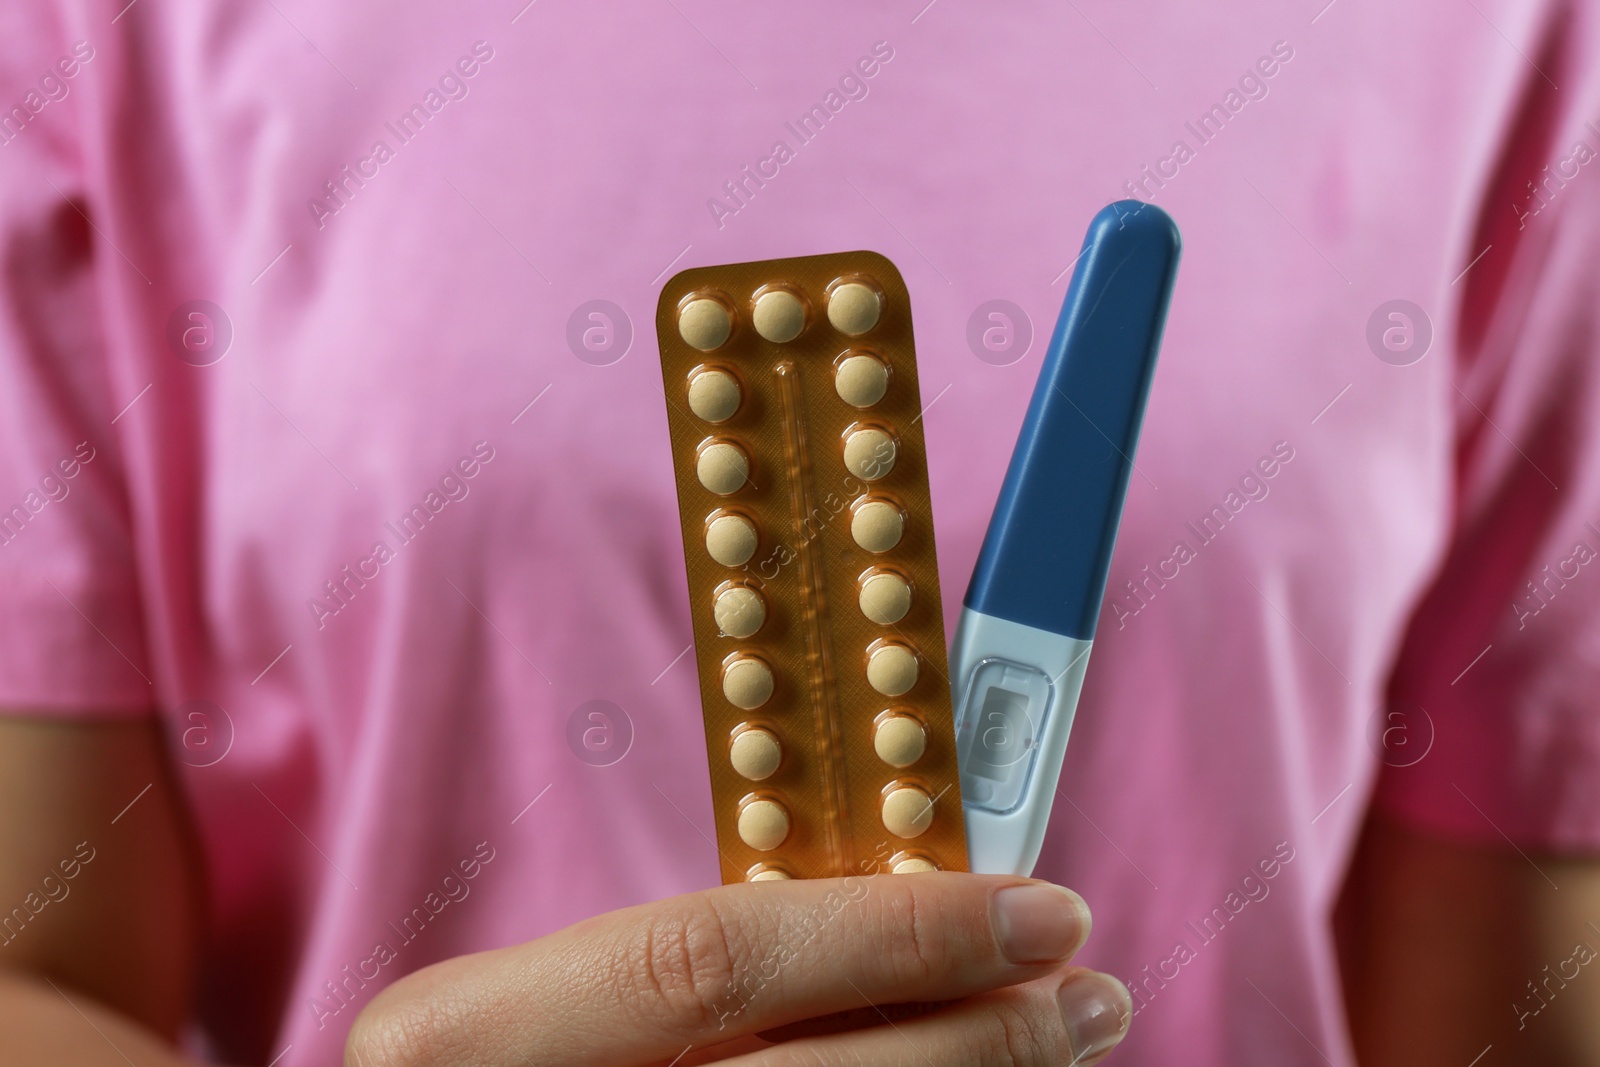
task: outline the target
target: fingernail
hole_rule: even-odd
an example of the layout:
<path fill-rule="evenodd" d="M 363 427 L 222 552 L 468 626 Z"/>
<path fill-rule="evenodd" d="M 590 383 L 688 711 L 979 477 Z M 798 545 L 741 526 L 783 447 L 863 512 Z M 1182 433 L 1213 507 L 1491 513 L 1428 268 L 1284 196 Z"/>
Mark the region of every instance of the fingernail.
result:
<path fill-rule="evenodd" d="M 1067 889 L 1045 883 L 1035 883 L 1001 888 L 992 897 L 992 924 L 1002 952 L 1013 963 L 1049 962 L 1064 959 L 1077 950 L 1087 938 L 1090 924 L 1089 910 L 1081 897 Z"/>
<path fill-rule="evenodd" d="M 1085 970 L 1076 974 L 1060 987 L 1058 999 L 1074 1057 L 1071 1063 L 1087 1062 L 1109 1050 L 1121 1041 L 1131 1020 L 1132 1008 L 1130 996 L 1121 982 L 1111 976 Z"/>

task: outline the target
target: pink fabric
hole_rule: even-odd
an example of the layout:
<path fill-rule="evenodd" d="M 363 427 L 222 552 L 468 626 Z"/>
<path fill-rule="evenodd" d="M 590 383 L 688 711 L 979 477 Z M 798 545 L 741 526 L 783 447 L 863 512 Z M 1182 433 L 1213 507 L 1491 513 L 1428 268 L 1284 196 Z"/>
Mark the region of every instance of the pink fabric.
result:
<path fill-rule="evenodd" d="M 1127 979 L 1141 1003 L 1121 1064 L 1349 1064 L 1327 915 L 1370 796 L 1417 823 L 1473 840 L 1600 848 L 1600 600 L 1600 386 L 1593 357 L 1600 170 L 1573 147 L 1600 150 L 1595 24 L 1552 3 L 1194 4 L 865 5 L 557 4 L 133 4 L 6 5 L 0 16 L 0 499 L 0 700 L 38 715 L 162 715 L 203 839 L 212 900 L 197 1041 L 239 1062 L 334 1063 L 348 1022 L 386 981 L 443 957 L 537 936 L 603 910 L 714 884 L 716 877 L 682 562 L 652 317 L 660 282 L 689 265 L 872 247 L 898 262 L 914 296 L 945 599 L 952 625 L 1086 220 L 1130 188 L 1178 218 L 1187 247 L 1088 683 L 1040 873 L 1081 889 L 1097 909 L 1088 961 Z M 1397 298 L 1425 309 L 1433 338 L 1421 361 L 1395 366 L 1368 350 L 1368 317 Z M 966 338 L 975 308 L 1009 299 L 1031 318 L 1032 347 L 1005 367 L 977 359 Z M 581 761 L 567 743 L 569 717 L 595 699 L 624 709 L 632 746 L 609 767 Z M 632 336 L 605 351 L 607 323 L 583 308 L 600 299 L 624 309 Z M 218 318 L 188 318 L 192 300 L 224 308 L 232 340 L 219 360 Z M 805 141 L 791 127 L 816 104 L 830 117 Z M 415 537 L 395 532 L 417 505 L 432 517 Z"/>

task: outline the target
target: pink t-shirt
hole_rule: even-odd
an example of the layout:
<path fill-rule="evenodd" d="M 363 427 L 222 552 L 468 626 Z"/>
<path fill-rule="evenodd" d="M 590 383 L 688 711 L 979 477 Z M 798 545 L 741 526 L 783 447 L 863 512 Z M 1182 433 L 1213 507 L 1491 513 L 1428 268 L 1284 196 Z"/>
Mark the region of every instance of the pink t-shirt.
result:
<path fill-rule="evenodd" d="M 897 262 L 913 294 L 947 622 L 956 614 L 1087 219 L 1129 193 L 1165 206 L 1184 229 L 1186 251 L 1061 794 L 1037 874 L 1078 887 L 1096 909 L 1087 961 L 1128 981 L 1139 1008 L 1122 1064 L 1351 1064 L 1327 919 L 1356 833 L 1374 797 L 1411 822 L 1468 840 L 1600 848 L 1600 564 L 1600 382 L 1595 371 L 1600 89 L 1593 15 L 1552 3 L 1119 3 L 673 4 L 247 4 L 6 4 L 0 21 L 0 702 L 44 716 L 160 716 L 202 839 L 210 899 L 196 1046 L 243 1063 L 334 1064 L 349 1022 L 385 982 L 441 958 L 538 936 L 601 911 L 715 884 L 717 875 L 681 547 L 652 318 L 660 283 L 687 266 L 871 247 Z"/>

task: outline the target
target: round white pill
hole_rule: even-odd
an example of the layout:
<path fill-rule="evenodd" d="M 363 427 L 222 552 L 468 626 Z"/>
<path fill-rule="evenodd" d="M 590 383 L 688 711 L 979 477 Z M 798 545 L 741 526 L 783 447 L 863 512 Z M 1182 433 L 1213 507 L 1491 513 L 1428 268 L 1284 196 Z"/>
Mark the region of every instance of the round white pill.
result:
<path fill-rule="evenodd" d="M 715 562 L 728 567 L 738 567 L 744 565 L 754 554 L 758 541 L 755 528 L 747 519 L 736 515 L 721 515 L 706 526 L 705 540 L 708 553 Z"/>
<path fill-rule="evenodd" d="M 745 586 L 733 586 L 716 595 L 713 608 L 714 618 L 722 634 L 739 639 L 748 638 L 757 632 L 764 623 L 766 616 L 765 602 L 759 593 Z"/>
<path fill-rule="evenodd" d="M 897 506 L 881 500 L 869 500 L 854 510 L 851 521 L 851 534 L 857 545 L 869 552 L 880 553 L 893 549 L 901 540 L 904 526 L 904 515 Z"/>
<path fill-rule="evenodd" d="M 799 298 L 789 291 L 780 289 L 766 292 L 756 300 L 752 313 L 752 324 L 759 335 L 766 340 L 775 343 L 784 343 L 792 340 L 800 334 L 805 324 L 805 308 Z"/>
<path fill-rule="evenodd" d="M 923 873 L 937 870 L 936 866 L 928 860 L 918 857 L 908 857 L 893 864 L 892 873 L 900 874 Z"/>
<path fill-rule="evenodd" d="M 744 806 L 738 817 L 738 832 L 741 839 L 749 847 L 762 851 L 769 851 L 778 847 L 787 837 L 789 830 L 789 817 L 784 808 L 773 800 L 757 799 Z"/>
<path fill-rule="evenodd" d="M 856 282 L 848 282 L 834 288 L 829 295 L 828 312 L 829 321 L 838 331 L 849 336 L 861 336 L 877 326 L 881 313 L 881 302 L 878 293 L 869 286 Z"/>
<path fill-rule="evenodd" d="M 765 704 L 771 697 L 774 689 L 774 680 L 770 669 L 763 661 L 752 658 L 739 658 L 728 665 L 723 672 L 723 690 L 726 698 L 732 705 L 743 710 L 752 710 Z"/>
<path fill-rule="evenodd" d="M 752 882 L 779 880 L 790 880 L 792 876 L 781 870 L 771 867 L 759 869 L 747 879 Z"/>
<path fill-rule="evenodd" d="M 884 397 L 888 384 L 888 367 L 879 360 L 869 355 L 852 355 L 840 362 L 835 373 L 835 384 L 837 393 L 846 403 L 859 408 L 867 408 L 877 403 Z"/>
<path fill-rule="evenodd" d="M 923 755 L 926 745 L 926 732 L 921 723 L 912 717 L 904 715 L 895 715 L 879 721 L 874 732 L 874 749 L 879 758 L 892 767 L 905 768 L 917 762 Z"/>
<path fill-rule="evenodd" d="M 720 423 L 731 417 L 738 410 L 741 400 L 741 390 L 736 380 L 726 372 L 718 370 L 703 370 L 691 375 L 688 384 L 687 397 L 690 410 L 699 418 L 707 422 Z"/>
<path fill-rule="evenodd" d="M 729 495 L 740 489 L 747 481 L 749 470 L 748 459 L 742 449 L 732 443 L 716 442 L 702 449 L 697 459 L 696 470 L 699 481 L 707 490 L 719 495 Z"/>
<path fill-rule="evenodd" d="M 781 762 L 781 744 L 771 732 L 760 728 L 751 728 L 741 732 L 731 740 L 729 752 L 730 762 L 737 773 L 748 780 L 759 781 L 768 778 L 776 772 Z"/>
<path fill-rule="evenodd" d="M 843 453 L 845 466 L 852 474 L 866 481 L 872 481 L 882 478 L 892 470 L 897 456 L 897 446 L 893 437 L 881 430 L 873 428 L 863 428 L 851 432 L 845 440 Z"/>
<path fill-rule="evenodd" d="M 681 338 L 692 347 L 702 351 L 709 351 L 717 348 L 726 342 L 731 333 L 732 321 L 727 308 L 718 300 L 707 298 L 691 300 L 680 309 L 678 323 Z"/>
<path fill-rule="evenodd" d="M 931 826 L 933 819 L 933 800 L 927 793 L 915 787 L 905 786 L 892 790 L 884 799 L 882 807 L 882 818 L 884 826 L 891 833 L 903 839 L 911 839 L 919 836 Z"/>
<path fill-rule="evenodd" d="M 918 662 L 915 653 L 904 646 L 896 644 L 886 644 L 871 652 L 867 666 L 867 678 L 873 689 L 886 696 L 897 697 L 909 691 L 914 685 L 918 676 Z"/>
<path fill-rule="evenodd" d="M 892 573 L 880 572 L 866 579 L 860 586 L 858 599 L 862 613 L 870 620 L 881 625 L 891 625 L 903 619 L 910 609 L 912 594 L 909 584 L 901 577 Z"/>

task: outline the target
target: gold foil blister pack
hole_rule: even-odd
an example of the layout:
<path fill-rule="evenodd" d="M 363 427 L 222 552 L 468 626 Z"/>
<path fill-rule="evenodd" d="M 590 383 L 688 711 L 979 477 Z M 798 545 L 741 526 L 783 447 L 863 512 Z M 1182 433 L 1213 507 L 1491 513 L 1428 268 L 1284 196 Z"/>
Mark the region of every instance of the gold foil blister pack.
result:
<path fill-rule="evenodd" d="M 909 297 L 897 268 L 875 252 L 855 252 L 691 269 L 668 281 L 659 300 L 657 324 L 684 543 L 723 882 L 966 868 L 966 853 Z"/>

